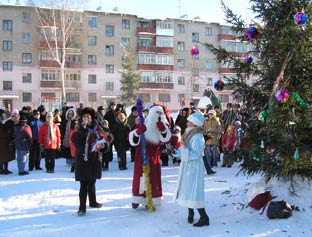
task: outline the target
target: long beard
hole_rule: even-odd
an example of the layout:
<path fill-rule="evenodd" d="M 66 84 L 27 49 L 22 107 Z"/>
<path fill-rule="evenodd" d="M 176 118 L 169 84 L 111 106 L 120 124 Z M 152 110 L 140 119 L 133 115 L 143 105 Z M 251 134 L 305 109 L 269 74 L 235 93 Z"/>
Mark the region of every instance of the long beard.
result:
<path fill-rule="evenodd" d="M 159 140 L 160 134 L 160 132 L 156 125 L 157 121 L 158 123 L 159 116 L 157 115 L 153 116 L 149 115 L 146 119 L 145 121 L 145 125 L 147 129 L 146 133 L 145 131 L 145 135 L 146 141 L 147 141 L 153 144 L 159 144 L 160 142 L 160 138 Z M 161 117 L 161 121 L 165 124 L 166 124 L 166 120 L 163 114 Z"/>

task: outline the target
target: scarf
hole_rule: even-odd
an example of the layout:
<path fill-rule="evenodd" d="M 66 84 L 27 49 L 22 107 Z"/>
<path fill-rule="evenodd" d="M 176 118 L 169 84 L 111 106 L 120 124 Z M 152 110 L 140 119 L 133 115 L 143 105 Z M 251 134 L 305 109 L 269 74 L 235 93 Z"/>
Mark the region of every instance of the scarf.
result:
<path fill-rule="evenodd" d="M 189 143 L 192 137 L 197 133 L 203 134 L 204 130 L 203 127 L 196 127 L 192 128 L 190 130 L 186 129 L 185 133 L 183 134 L 182 139 L 183 144 L 185 147 L 188 146 Z"/>
<path fill-rule="evenodd" d="M 49 122 L 48 127 L 47 140 L 47 144 L 50 144 L 51 140 L 53 140 L 54 136 L 54 134 L 53 134 L 51 125 Z"/>
<path fill-rule="evenodd" d="M 69 147 L 70 145 L 69 139 L 70 137 L 71 123 L 71 119 L 70 118 L 67 122 L 66 127 L 63 143 L 64 147 Z"/>

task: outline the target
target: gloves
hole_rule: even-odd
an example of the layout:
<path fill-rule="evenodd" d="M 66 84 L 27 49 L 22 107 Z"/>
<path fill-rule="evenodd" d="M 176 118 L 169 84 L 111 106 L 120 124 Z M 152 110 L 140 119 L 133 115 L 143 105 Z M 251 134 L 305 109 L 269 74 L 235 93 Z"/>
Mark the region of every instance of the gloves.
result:
<path fill-rule="evenodd" d="M 160 132 L 164 132 L 166 129 L 166 128 L 163 122 L 159 121 L 156 123 L 156 125 Z"/>
<path fill-rule="evenodd" d="M 145 125 L 143 124 L 139 125 L 138 126 L 136 132 L 137 135 L 139 136 L 144 133 L 147 129 Z"/>

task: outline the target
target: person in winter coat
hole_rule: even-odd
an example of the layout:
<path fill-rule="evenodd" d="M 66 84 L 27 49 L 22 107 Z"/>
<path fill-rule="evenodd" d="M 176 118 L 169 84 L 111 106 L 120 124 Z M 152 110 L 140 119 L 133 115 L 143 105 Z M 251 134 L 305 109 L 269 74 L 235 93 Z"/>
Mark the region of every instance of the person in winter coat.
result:
<path fill-rule="evenodd" d="M 34 110 L 33 113 L 33 119 L 30 124 L 30 125 L 32 132 L 32 140 L 33 138 L 32 145 L 30 150 L 29 161 L 29 170 L 32 171 L 35 167 L 35 170 L 42 170 L 42 168 L 40 166 L 41 158 L 40 145 L 38 141 L 38 137 L 40 128 L 43 124 L 41 120 L 40 119 L 40 113 L 38 110 Z"/>
<path fill-rule="evenodd" d="M 92 208 L 99 208 L 103 206 L 96 201 L 96 186 L 95 188 L 96 179 L 101 179 L 102 172 L 101 167 L 101 153 L 104 148 L 108 148 L 106 144 L 106 140 L 103 139 L 105 135 L 100 131 L 103 131 L 99 129 L 95 120 L 95 112 L 93 108 L 85 107 L 81 112 L 82 120 L 77 129 L 71 136 L 72 141 L 76 148 L 75 157 L 75 180 L 80 182 L 79 199 L 80 203 L 79 208 L 77 214 L 81 216 L 86 214 L 86 207 L 87 195 L 89 199 L 89 206 Z"/>
<path fill-rule="evenodd" d="M 30 126 L 27 125 L 27 117 L 24 115 L 20 117 L 19 123 L 14 126 L 14 140 L 16 152 L 16 158 L 18 167 L 19 175 L 27 175 L 30 173 L 25 170 L 25 169 L 27 161 L 28 163 L 29 153 L 30 148 L 31 150 L 32 138 L 32 134 Z"/>
<path fill-rule="evenodd" d="M 60 131 L 58 125 L 54 124 L 53 121 L 53 113 L 49 111 L 46 115 L 46 121 L 40 128 L 38 138 L 41 148 L 44 152 L 45 162 L 45 166 L 48 174 L 49 173 L 54 173 L 56 150 L 60 151 L 61 145 L 61 138 Z"/>
<path fill-rule="evenodd" d="M 127 168 L 126 153 L 129 148 L 130 144 L 129 143 L 128 136 L 131 129 L 127 122 L 127 118 L 125 114 L 120 112 L 117 116 L 116 121 L 117 121 L 113 128 L 112 132 L 114 137 L 114 145 L 116 149 L 119 167 L 120 170 L 126 170 Z"/>
<path fill-rule="evenodd" d="M 200 218 L 197 223 L 193 224 L 193 226 L 198 227 L 209 225 L 209 218 L 205 210 L 204 178 L 204 165 L 202 157 L 204 152 L 205 144 L 203 133 L 204 116 L 196 111 L 188 117 L 187 127 L 182 137 L 183 146 L 175 152 L 175 156 L 181 156 L 181 160 L 176 191 L 174 195 L 174 201 L 180 205 L 188 208 L 188 223 L 192 224 L 194 221 L 194 209 L 196 208 L 200 214 Z"/>
<path fill-rule="evenodd" d="M 104 133 L 108 140 L 108 145 L 109 147 L 112 146 L 114 139 L 113 133 L 112 132 L 109 128 L 109 124 L 108 120 L 103 120 L 103 124 L 102 128 Z M 103 171 L 108 171 L 109 169 L 109 165 L 111 154 L 110 155 L 110 150 L 109 148 L 103 152 L 102 153 L 102 167 Z"/>
<path fill-rule="evenodd" d="M 0 109 L 0 149 L 1 153 L 0 158 L 0 174 L 7 175 L 12 173 L 12 171 L 8 170 L 8 162 L 14 160 L 15 153 L 13 141 L 14 129 L 14 123 L 12 119 L 7 120 L 7 116 L 5 111 Z M 16 116 L 20 116 L 17 114 L 19 114 L 17 110 Z"/>

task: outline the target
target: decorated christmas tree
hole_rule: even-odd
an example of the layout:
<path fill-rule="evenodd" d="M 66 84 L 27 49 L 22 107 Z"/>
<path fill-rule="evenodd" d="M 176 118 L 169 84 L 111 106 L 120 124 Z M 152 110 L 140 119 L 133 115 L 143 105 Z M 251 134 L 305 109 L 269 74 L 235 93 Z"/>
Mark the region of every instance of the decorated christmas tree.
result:
<path fill-rule="evenodd" d="M 311 103 L 312 99 L 312 8 L 311 1 L 287 0 L 250 0 L 250 10 L 255 14 L 251 22 L 245 22 L 222 3 L 227 23 L 237 34 L 237 40 L 248 45 L 249 51 L 242 54 L 227 51 L 215 45 L 204 43 L 215 55 L 218 61 L 230 63 L 238 74 L 235 78 L 227 78 L 226 85 L 232 87 L 235 97 L 243 97 L 252 113 L 247 122 L 249 127 L 246 131 L 246 147 L 241 149 L 238 155 L 243 157 L 242 172 L 250 175 L 261 172 L 268 180 L 273 177 L 281 178 L 293 181 L 295 176 L 299 176 L 311 180 L 312 176 L 312 107 Z M 254 77 L 253 83 L 248 82 Z"/>

